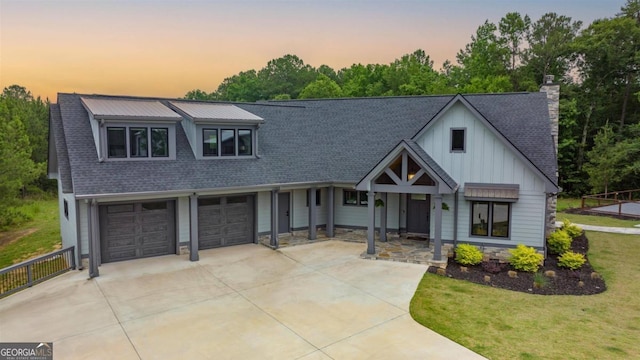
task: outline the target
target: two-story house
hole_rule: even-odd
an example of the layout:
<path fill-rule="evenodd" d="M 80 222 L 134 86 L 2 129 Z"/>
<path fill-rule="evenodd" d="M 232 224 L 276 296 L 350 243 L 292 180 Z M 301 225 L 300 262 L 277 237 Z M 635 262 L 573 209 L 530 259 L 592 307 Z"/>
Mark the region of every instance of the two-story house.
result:
<path fill-rule="evenodd" d="M 435 243 L 434 259 L 442 258 L 441 249 L 445 243 L 471 243 L 487 248 L 509 248 L 521 243 L 544 251 L 546 228 L 552 227 L 555 216 L 555 196 L 558 191 L 556 158 L 558 86 L 548 82 L 539 93 L 520 93 L 307 100 L 255 103 L 228 103 L 101 95 L 59 94 L 57 104 L 51 104 L 49 176 L 58 179 L 61 229 L 63 247 L 76 246 L 78 257 L 89 259 L 90 276 L 97 276 L 100 263 L 187 252 L 192 261 L 198 260 L 199 250 L 256 242 L 265 237 L 277 248 L 280 235 L 303 230 L 311 240 L 322 230 L 330 237 L 342 228 L 367 230 L 367 253 L 375 252 L 374 240 L 376 229 L 382 242 L 389 233 L 422 234 Z"/>

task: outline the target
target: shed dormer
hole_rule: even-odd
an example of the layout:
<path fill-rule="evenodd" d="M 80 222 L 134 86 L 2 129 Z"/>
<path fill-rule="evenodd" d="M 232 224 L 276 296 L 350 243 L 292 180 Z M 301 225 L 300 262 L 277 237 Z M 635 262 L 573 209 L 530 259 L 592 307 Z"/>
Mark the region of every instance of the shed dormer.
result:
<path fill-rule="evenodd" d="M 182 124 L 196 159 L 216 159 L 233 157 L 242 158 L 254 158 L 257 154 L 257 138 L 256 134 L 259 126 L 265 121 L 260 117 L 231 104 L 200 103 L 188 102 L 169 102 L 170 107 L 187 119 Z"/>
<path fill-rule="evenodd" d="M 182 121 L 182 117 L 158 101 L 150 100 L 135 100 L 81 97 L 81 102 L 88 112 L 99 161 L 136 160 L 145 160 L 176 159 L 176 123 Z"/>

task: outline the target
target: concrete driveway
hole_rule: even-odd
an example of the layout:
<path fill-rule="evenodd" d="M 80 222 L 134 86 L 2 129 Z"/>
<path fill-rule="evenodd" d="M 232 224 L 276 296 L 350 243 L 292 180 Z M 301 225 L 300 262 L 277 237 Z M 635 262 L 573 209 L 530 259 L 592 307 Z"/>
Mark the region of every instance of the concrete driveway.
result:
<path fill-rule="evenodd" d="M 87 271 L 73 271 L 29 289 L 0 300 L 0 342 L 32 342 L 53 341 L 55 359 L 192 359 L 267 359 L 478 359 L 482 357 L 418 324 L 409 316 L 409 302 L 425 270 L 423 265 L 359 259 L 363 244 L 335 241 L 327 241 L 274 251 L 259 245 L 246 245 L 202 251 L 199 262 L 189 262 L 186 256 L 167 256 L 101 265 L 99 278 L 87 280 Z"/>

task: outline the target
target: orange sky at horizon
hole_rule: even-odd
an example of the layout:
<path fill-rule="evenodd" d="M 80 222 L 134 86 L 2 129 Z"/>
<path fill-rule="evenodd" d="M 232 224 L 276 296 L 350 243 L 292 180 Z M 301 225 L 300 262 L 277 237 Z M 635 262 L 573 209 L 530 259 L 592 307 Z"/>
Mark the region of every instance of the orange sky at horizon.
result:
<path fill-rule="evenodd" d="M 595 0 L 581 1 L 595 3 L 593 7 L 575 6 L 579 2 L 572 0 L 523 0 L 516 4 L 503 0 L 469 1 L 309 1 L 219 1 L 215 2 L 199 1 L 26 1 L 0 0 L 0 88 L 16 84 L 24 86 L 35 95 L 55 101 L 57 92 L 67 92 L 178 97 L 195 88 L 213 92 L 223 79 L 246 70 L 263 68 L 269 60 L 293 53 L 315 68 L 325 63 L 336 70 L 357 63 L 388 63 L 419 48 L 424 49 L 438 67 L 447 59 L 454 61 L 456 52 L 467 44 L 476 28 L 487 19 L 496 22 L 510 10 L 528 14 L 535 20 L 543 13 L 553 11 L 588 23 L 596 18 L 613 16 L 625 2 L 614 1 L 603 4 Z"/>

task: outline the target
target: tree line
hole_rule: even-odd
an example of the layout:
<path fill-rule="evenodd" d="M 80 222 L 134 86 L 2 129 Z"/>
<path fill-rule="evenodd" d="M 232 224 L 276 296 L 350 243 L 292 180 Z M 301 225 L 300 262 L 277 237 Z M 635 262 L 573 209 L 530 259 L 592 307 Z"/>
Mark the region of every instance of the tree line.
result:
<path fill-rule="evenodd" d="M 19 197 L 24 197 L 26 193 L 37 194 L 55 189 L 55 183 L 47 180 L 46 169 L 48 150 L 48 132 L 49 102 L 33 96 L 26 88 L 16 85 L 12 85 L 4 89 L 0 96 L 0 229 L 17 222 L 27 220 L 28 215 L 21 212 L 17 206 Z"/>
<path fill-rule="evenodd" d="M 640 188 L 640 37 L 640 0 L 628 0 L 619 13 L 613 16 L 596 20 L 584 27 L 581 21 L 551 12 L 543 15 L 535 21 L 516 12 L 507 13 L 497 24 L 486 21 L 479 26 L 468 43 L 456 54 L 455 63 L 447 60 L 438 71 L 426 51 L 419 49 L 388 64 L 355 64 L 337 71 L 326 65 L 316 68 L 291 54 L 269 61 L 263 69 L 243 71 L 223 80 L 215 91 L 209 93 L 199 89 L 190 90 L 184 97 L 188 99 L 252 102 L 263 100 L 444 94 L 537 91 L 545 75 L 554 75 L 561 88 L 558 156 L 560 183 L 565 195 L 577 195 L 635 188 Z"/>
<path fill-rule="evenodd" d="M 570 17 L 553 13 L 545 14 L 535 21 L 516 12 L 507 13 L 497 24 L 486 21 L 479 26 L 468 43 L 456 54 L 455 63 L 447 60 L 437 71 L 427 52 L 420 49 L 402 56 L 388 64 L 355 64 L 337 71 L 326 65 L 314 68 L 295 55 L 287 55 L 270 61 L 261 70 L 247 70 L 227 78 L 211 93 L 196 88 L 185 95 L 187 99 L 251 102 L 265 100 L 347 97 L 391 96 L 467 93 L 493 93 L 519 91 L 537 91 L 545 75 L 554 75 L 561 86 L 558 157 L 560 182 L 564 194 L 576 196 L 588 193 L 640 188 L 640 0 L 627 0 L 619 13 L 607 18 L 597 19 L 587 26 Z M 46 165 L 48 150 L 48 102 L 34 96 L 24 87 L 13 85 L 4 89 L 0 97 L 0 228 L 24 218 L 15 205 L 24 193 L 55 192 L 55 183 L 46 179 Z"/>

